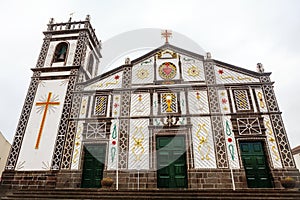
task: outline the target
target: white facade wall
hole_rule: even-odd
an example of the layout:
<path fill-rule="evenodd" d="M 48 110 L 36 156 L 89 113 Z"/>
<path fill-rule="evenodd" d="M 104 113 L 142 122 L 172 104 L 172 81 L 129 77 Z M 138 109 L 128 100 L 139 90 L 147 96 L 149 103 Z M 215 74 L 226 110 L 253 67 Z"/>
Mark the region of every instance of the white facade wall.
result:
<path fill-rule="evenodd" d="M 0 145 L 1 149 L 0 154 L 0 178 L 1 180 L 2 171 L 3 173 L 6 164 L 7 158 L 8 157 L 11 145 L 5 138 L 0 131 Z"/>

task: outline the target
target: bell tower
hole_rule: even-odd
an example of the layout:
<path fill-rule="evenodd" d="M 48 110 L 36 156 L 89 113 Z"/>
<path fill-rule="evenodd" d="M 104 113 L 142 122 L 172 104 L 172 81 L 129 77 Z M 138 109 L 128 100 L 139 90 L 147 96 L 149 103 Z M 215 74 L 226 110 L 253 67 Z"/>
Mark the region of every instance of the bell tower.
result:
<path fill-rule="evenodd" d="M 59 23 L 54 22 L 53 18 L 50 19 L 47 30 L 43 32 L 45 36 L 36 66 L 32 68 L 33 74 L 16 132 L 9 157 L 7 161 L 6 170 L 15 171 L 34 171 L 59 170 L 60 168 L 65 143 L 67 139 L 66 134 L 71 127 L 70 119 L 72 104 L 72 100 L 77 83 L 89 80 L 97 75 L 97 69 L 101 56 L 100 52 L 101 46 L 90 23 L 90 17 L 88 14 L 84 21 L 72 21 L 71 17 L 67 22 Z"/>

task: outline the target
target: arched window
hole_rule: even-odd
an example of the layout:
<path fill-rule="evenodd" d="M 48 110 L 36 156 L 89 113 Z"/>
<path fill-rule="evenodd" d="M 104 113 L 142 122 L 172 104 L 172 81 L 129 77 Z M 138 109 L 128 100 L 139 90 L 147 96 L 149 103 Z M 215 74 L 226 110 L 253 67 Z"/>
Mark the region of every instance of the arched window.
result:
<path fill-rule="evenodd" d="M 93 72 L 94 60 L 94 56 L 91 54 L 90 54 L 88 63 L 87 67 L 87 71 L 92 75 L 93 75 L 92 72 Z"/>
<path fill-rule="evenodd" d="M 64 42 L 60 42 L 62 43 L 59 43 L 56 47 L 54 54 L 53 64 L 55 62 L 65 62 L 66 60 L 68 47 L 68 43 Z"/>

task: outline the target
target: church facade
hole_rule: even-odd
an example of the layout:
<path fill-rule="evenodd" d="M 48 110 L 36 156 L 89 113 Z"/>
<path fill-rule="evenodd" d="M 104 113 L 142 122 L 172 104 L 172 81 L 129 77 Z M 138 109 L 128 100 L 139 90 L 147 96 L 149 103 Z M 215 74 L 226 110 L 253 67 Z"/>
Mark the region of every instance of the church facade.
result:
<path fill-rule="evenodd" d="M 167 42 L 162 46 L 132 61 L 127 59 L 125 64 L 98 76 L 98 66 L 101 61 L 101 46 L 87 16 L 86 20 L 75 22 L 70 20 L 65 23 L 56 23 L 50 19 L 36 67 L 32 69 L 33 74 L 17 129 L 2 179 L 2 184 L 15 188 L 99 188 L 103 177 L 111 177 L 114 181 L 114 188 L 121 189 L 186 188 L 192 189 L 253 188 L 281 188 L 279 178 L 292 175 L 299 182 L 299 172 L 296 167 L 273 89 L 273 83 L 270 79 L 270 73 L 266 73 L 261 69 L 255 72 L 212 59 L 210 55 L 201 55 L 172 45 Z"/>

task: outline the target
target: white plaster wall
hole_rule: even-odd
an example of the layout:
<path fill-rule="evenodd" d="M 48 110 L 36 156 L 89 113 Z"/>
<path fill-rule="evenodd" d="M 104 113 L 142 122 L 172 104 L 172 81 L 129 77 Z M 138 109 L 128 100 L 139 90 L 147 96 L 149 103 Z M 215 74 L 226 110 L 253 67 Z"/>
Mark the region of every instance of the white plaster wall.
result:
<path fill-rule="evenodd" d="M 133 116 L 149 116 L 150 114 L 150 94 L 148 93 L 141 93 L 139 94 L 131 94 L 131 110 L 130 115 Z"/>
<path fill-rule="evenodd" d="M 181 55 L 181 62 L 183 77 L 184 81 L 205 81 L 205 76 L 204 72 L 203 61 L 197 60 L 187 56 Z"/>
<path fill-rule="evenodd" d="M 41 81 L 38 86 L 35 98 L 33 104 L 32 110 L 29 117 L 20 152 L 17 163 L 16 170 L 48 170 L 50 169 L 53 152 L 56 138 L 60 121 L 66 93 L 68 84 L 68 79 L 61 79 L 59 80 L 53 80 Z M 36 106 L 37 102 L 45 102 L 50 91 L 52 95 L 51 101 L 60 102 L 60 105 L 53 106 L 48 110 L 40 142 L 38 149 L 35 149 L 37 138 L 40 128 L 44 111 L 38 112 L 38 108 L 42 106 Z"/>
<path fill-rule="evenodd" d="M 236 72 L 235 71 L 224 68 L 217 66 L 213 67 L 215 68 L 216 81 L 218 84 L 233 83 L 245 83 L 256 82 L 260 82 L 260 80 L 258 78 L 252 77 L 251 76 Z"/>
<path fill-rule="evenodd" d="M 207 114 L 209 113 L 209 109 L 208 100 L 207 91 L 202 90 L 204 91 L 198 90 L 200 91 L 196 90 L 198 91 L 189 91 L 188 94 L 189 110 L 190 114 Z M 197 97 L 197 92 L 199 96 L 199 98 L 197 98 Z"/>
<path fill-rule="evenodd" d="M 137 65 L 134 65 L 132 68 L 132 84 L 148 84 L 153 83 L 154 77 L 154 60 L 155 59 L 151 58 L 147 60 L 142 62 Z"/>
<path fill-rule="evenodd" d="M 4 171 L 8 155 L 9 155 L 10 148 L 11 146 L 9 142 L 5 139 L 1 132 L 0 133 L 0 145 L 1 149 L 0 154 L 0 179 L 1 181 L 1 176 L 3 171 Z"/>
<path fill-rule="evenodd" d="M 85 91 L 92 90 L 112 89 L 117 88 L 121 88 L 122 86 L 122 72 L 119 72 L 102 80 L 100 80 L 84 88 Z"/>
<path fill-rule="evenodd" d="M 299 171 L 300 169 L 300 153 L 294 155 L 293 154 L 296 165 L 296 167 Z"/>

